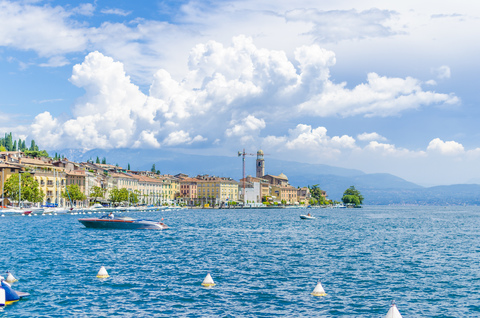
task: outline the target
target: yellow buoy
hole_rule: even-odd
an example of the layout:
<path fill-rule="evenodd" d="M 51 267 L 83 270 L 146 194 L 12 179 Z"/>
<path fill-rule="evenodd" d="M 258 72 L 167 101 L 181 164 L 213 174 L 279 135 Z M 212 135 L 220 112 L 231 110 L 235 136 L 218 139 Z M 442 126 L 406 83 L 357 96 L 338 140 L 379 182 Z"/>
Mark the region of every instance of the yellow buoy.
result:
<path fill-rule="evenodd" d="M 326 294 L 324 289 L 320 281 L 319 281 L 316 286 L 315 288 L 311 294 L 314 296 L 325 296 L 328 294 Z"/>
<path fill-rule="evenodd" d="M 104 266 L 101 266 L 101 267 L 96 277 L 99 278 L 108 278 L 109 276 Z"/>
<path fill-rule="evenodd" d="M 215 286 L 215 284 L 209 272 L 202 283 L 202 286 L 207 287 L 211 287 Z"/>
<path fill-rule="evenodd" d="M 8 275 L 7 276 L 6 282 L 10 284 L 11 284 L 18 281 L 11 273 L 7 271 Z"/>

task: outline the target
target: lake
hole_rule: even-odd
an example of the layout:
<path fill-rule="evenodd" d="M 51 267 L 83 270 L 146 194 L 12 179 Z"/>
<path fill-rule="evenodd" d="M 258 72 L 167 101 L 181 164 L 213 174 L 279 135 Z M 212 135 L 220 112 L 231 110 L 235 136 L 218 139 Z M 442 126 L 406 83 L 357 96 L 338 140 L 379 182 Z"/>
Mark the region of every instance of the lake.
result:
<path fill-rule="evenodd" d="M 194 210 L 121 213 L 126 216 L 158 220 L 162 218 L 171 228 L 163 231 L 87 229 L 76 220 L 84 215 L 35 216 L 31 217 L 10 216 L 0 218 L 2 253 L 0 257 L 0 273 L 10 270 L 19 281 L 13 284 L 14 289 L 31 293 L 29 297 L 6 307 L 0 317 L 277 317 L 385 317 L 393 299 L 403 317 L 480 317 L 480 207 L 407 207 L 367 206 L 361 209 L 310 209 L 316 220 L 301 220 L 298 216 L 306 211 L 297 209 L 253 210 Z M 310 294 L 320 280 L 328 296 L 316 298 Z M 209 272 L 217 286 L 206 289 L 200 285 Z M 98 279 L 96 275 L 101 266 L 105 266 L 110 278 Z"/>

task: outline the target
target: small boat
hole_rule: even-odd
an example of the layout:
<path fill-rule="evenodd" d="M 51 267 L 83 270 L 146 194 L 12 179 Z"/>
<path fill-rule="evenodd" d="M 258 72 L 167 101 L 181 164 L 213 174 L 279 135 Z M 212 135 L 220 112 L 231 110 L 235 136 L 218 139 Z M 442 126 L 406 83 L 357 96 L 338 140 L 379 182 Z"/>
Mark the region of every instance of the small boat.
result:
<path fill-rule="evenodd" d="M 118 229 L 148 229 L 159 230 L 168 229 L 168 226 L 162 222 L 154 221 L 151 220 L 135 219 L 128 217 L 122 217 L 116 218 L 109 215 L 105 215 L 99 218 L 90 218 L 78 219 L 78 221 L 88 228 Z"/>
<path fill-rule="evenodd" d="M 300 215 L 300 218 L 303 219 L 315 219 L 315 217 L 311 215 Z"/>

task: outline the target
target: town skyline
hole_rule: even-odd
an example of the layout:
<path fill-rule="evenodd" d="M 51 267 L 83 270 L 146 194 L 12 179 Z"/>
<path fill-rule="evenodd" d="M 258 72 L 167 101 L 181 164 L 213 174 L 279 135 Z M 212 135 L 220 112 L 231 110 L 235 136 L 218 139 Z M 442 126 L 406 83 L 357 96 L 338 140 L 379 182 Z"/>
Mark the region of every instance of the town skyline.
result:
<path fill-rule="evenodd" d="M 412 1 L 393 2 L 371 1 L 314 2 L 303 0 L 294 3 L 263 0 L 259 1 L 211 1 L 207 3 L 191 1 L 148 1 L 141 4 L 113 1 L 92 2 L 30 1 L 1 1 L 0 6 L 0 66 L 3 71 L 0 75 L 0 122 L 4 133 L 11 131 L 24 140 L 34 139 L 48 151 L 134 148 L 204 155 L 231 156 L 244 147 L 249 153 L 261 149 L 276 159 L 362 170 L 367 173 L 388 173 L 424 186 L 470 183 L 480 183 L 480 172 L 476 168 L 480 153 L 478 124 L 480 97 L 476 93 L 478 66 L 476 59 L 480 3 L 438 1 L 434 7 Z"/>

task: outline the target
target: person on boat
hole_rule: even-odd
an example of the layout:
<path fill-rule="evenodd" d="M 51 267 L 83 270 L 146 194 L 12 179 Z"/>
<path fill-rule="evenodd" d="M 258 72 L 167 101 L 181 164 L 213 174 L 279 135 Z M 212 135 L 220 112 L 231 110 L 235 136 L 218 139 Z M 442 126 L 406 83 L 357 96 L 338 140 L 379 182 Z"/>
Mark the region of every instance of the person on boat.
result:
<path fill-rule="evenodd" d="M 112 219 L 114 219 L 114 215 L 113 212 L 110 212 L 108 216 Z"/>
<path fill-rule="evenodd" d="M 309 214 L 308 212 L 307 216 L 311 216 L 310 212 Z"/>

